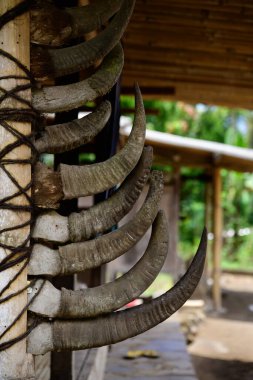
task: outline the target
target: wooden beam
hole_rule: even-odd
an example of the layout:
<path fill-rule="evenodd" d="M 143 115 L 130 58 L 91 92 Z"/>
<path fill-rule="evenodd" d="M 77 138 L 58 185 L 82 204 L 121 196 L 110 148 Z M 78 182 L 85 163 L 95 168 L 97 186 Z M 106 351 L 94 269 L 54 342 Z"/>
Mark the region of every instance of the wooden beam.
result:
<path fill-rule="evenodd" d="M 212 290 L 213 302 L 214 309 L 218 312 L 221 311 L 222 305 L 220 279 L 221 281 L 221 264 L 222 242 L 223 221 L 221 200 L 222 186 L 221 169 L 215 167 L 213 170 L 213 232 L 214 236 L 213 243 L 213 286 Z"/>
<path fill-rule="evenodd" d="M 150 49 L 146 46 L 140 46 L 137 44 L 127 44 L 124 49 L 126 60 L 126 67 L 128 67 L 129 62 L 142 62 L 143 64 L 147 63 L 155 65 L 166 64 L 184 67 L 191 66 L 195 67 L 223 69 L 232 69 L 241 72 L 248 71 L 253 69 L 252 54 L 235 54 L 232 52 L 227 52 L 215 53 L 204 51 L 194 50 L 194 48 L 177 49 L 169 48 L 157 49 L 159 48 L 154 47 Z"/>
<path fill-rule="evenodd" d="M 138 27 L 138 29 L 132 29 L 128 28 L 124 38 L 125 44 L 137 44 L 141 46 L 147 46 L 150 48 L 156 47 L 157 48 L 164 48 L 185 49 L 186 46 L 191 49 L 216 53 L 216 52 L 225 53 L 232 50 L 236 55 L 237 53 L 244 54 L 252 54 L 252 46 L 251 41 L 247 33 L 232 33 L 228 31 L 219 32 L 218 30 L 214 31 L 210 30 L 206 31 L 200 28 L 197 30 L 193 28 L 190 30 L 183 28 L 183 25 L 179 27 L 171 27 L 167 26 L 158 30 L 158 24 L 153 25 L 145 25 Z"/>
<path fill-rule="evenodd" d="M 174 101 L 178 100 L 187 102 L 192 104 L 201 103 L 220 105 L 230 107 L 252 109 L 253 101 L 253 94 L 251 88 L 242 87 L 225 85 L 221 85 L 206 83 L 194 83 L 190 81 L 180 82 L 169 80 L 164 80 L 153 77 L 142 77 L 138 77 L 138 82 L 144 97 L 152 99 L 152 98 L 165 99 Z M 134 85 L 133 84 L 136 80 L 136 76 L 134 75 L 129 76 L 127 72 L 123 74 L 122 83 L 123 89 Z"/>
<path fill-rule="evenodd" d="M 208 67 L 202 67 L 200 62 L 200 66 L 188 65 L 184 66 L 180 65 L 161 63 L 147 62 L 135 60 L 136 61 L 129 61 L 124 70 L 129 76 L 134 75 L 138 78 L 148 77 L 147 76 L 162 80 L 167 80 L 179 82 L 185 82 L 190 81 L 193 83 L 205 83 L 217 85 L 227 85 L 231 86 L 244 87 L 252 89 L 253 85 L 253 73 L 249 70 L 242 71 L 231 69 L 227 69 Z"/>
<path fill-rule="evenodd" d="M 0 32 L 0 43 L 1 48 L 11 54 L 29 68 L 30 55 L 29 50 L 30 43 L 29 36 L 29 14 L 26 13 L 5 25 Z M 24 339 L 5 351 L 0 352 L 0 379 L 33 379 L 33 372 L 32 357 L 26 353 L 26 340 Z M 24 291 L 23 293 L 0 305 L 0 332 L 3 332 L 17 316 L 27 303 L 27 295 Z M 28 212 L 8 210 L 1 209 L 0 212 L 0 228 L 2 229 L 24 223 L 30 219 L 30 215 Z M 31 168 L 30 164 L 10 164 L 5 166 L 20 185 L 24 187 L 31 181 Z M 29 225 L 22 228 L 4 233 L 0 234 L 0 239 L 1 243 L 9 244 L 15 246 L 19 246 L 29 233 Z M 13 194 L 17 191 L 16 187 L 1 168 L 0 170 L 0 199 Z M 25 332 L 27 328 L 27 317 L 25 313 L 15 324 L 11 330 L 6 334 L 1 342 L 14 338 Z M 12 62 L 0 55 L 1 75 L 24 75 L 24 73 Z M 22 145 L 11 152 L 4 158 L 25 160 L 30 158 L 31 154 L 30 150 L 26 145 Z M 0 280 L 0 290 L 17 274 L 23 264 L 24 263 L 20 263 L 8 270 L 1 273 Z M 4 296 L 17 291 L 27 285 L 27 271 L 24 270 L 5 293 Z M 1 149 L 15 141 L 15 137 L 0 125 L 0 145 Z M 8 79 L 0 81 L 0 87 L 9 90 L 20 84 L 27 84 L 27 81 L 14 79 Z M 22 1 L 18 0 L 6 0 L 0 2 L 0 13 L 1 15 Z M 12 127 L 24 134 L 29 135 L 31 131 L 30 123 L 12 122 Z M 0 108 L 8 107 L 13 108 L 25 108 L 26 106 L 17 101 L 12 98 L 8 98 L 1 103 Z M 27 200 L 23 194 L 14 198 L 12 201 L 15 205 L 27 205 Z M 31 96 L 29 89 L 18 94 L 29 101 Z M 0 248 L 0 260 L 4 259 L 10 252 L 8 250 Z"/>
<path fill-rule="evenodd" d="M 229 1 L 225 3 L 221 4 L 219 0 L 215 1 L 205 0 L 204 2 L 200 0 L 170 0 L 169 6 L 181 8 L 185 8 L 185 7 L 193 9 L 206 9 L 215 11 L 220 12 L 229 11 L 241 15 L 246 9 L 247 13 L 252 10 L 252 4 L 251 0 L 245 1 L 236 0 L 234 1 Z M 154 8 L 154 4 L 152 0 L 139 0 L 136 5 L 137 10 L 138 9 L 144 6 L 147 8 Z M 157 0 L 156 3 L 156 8 L 162 9 L 168 5 L 168 1 L 164 0 Z"/>

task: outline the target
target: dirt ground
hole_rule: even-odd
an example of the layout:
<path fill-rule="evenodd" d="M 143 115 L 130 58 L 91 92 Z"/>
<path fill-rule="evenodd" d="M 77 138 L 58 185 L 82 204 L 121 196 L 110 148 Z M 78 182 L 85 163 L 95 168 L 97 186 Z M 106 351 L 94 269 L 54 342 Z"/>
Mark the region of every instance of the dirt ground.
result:
<path fill-rule="evenodd" d="M 207 317 L 201 325 L 196 339 L 189 347 L 192 358 L 199 380 L 253 380 L 253 276 L 246 275 L 222 274 L 223 303 L 224 311 L 217 316 L 211 312 L 207 313 Z"/>

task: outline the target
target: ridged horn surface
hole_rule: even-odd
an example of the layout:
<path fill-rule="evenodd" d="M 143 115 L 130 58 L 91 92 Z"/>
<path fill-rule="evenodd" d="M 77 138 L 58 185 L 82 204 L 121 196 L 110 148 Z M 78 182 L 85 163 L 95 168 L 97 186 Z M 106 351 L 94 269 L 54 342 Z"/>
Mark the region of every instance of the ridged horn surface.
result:
<path fill-rule="evenodd" d="M 109 101 L 104 101 L 99 105 L 95 111 L 84 117 L 74 120 L 70 122 L 46 127 L 43 132 L 42 137 L 36 140 L 35 146 L 39 153 L 47 152 L 48 153 L 60 153 L 74 149 L 91 141 L 103 128 L 109 119 L 111 111 L 111 105 Z"/>
<path fill-rule="evenodd" d="M 104 0 L 102 1 L 96 1 L 93 3 L 83 7 L 66 8 L 66 12 L 71 16 L 72 26 L 72 37 L 79 37 L 91 31 L 99 29 L 119 10 L 123 0 Z"/>
<path fill-rule="evenodd" d="M 204 268 L 207 238 L 206 230 L 204 230 L 198 250 L 190 266 L 184 276 L 178 281 L 174 287 L 159 297 L 146 304 L 122 311 L 114 312 L 107 315 L 83 321 L 57 321 L 50 323 L 43 323 L 32 331 L 28 339 L 28 352 L 38 355 L 51 351 L 77 350 L 103 346 L 116 343 L 140 334 L 152 328 L 167 319 L 180 308 L 193 293 L 201 277 Z"/>
<path fill-rule="evenodd" d="M 109 159 L 103 162 L 95 164 L 82 166 L 72 166 L 61 164 L 60 169 L 62 183 L 64 196 L 64 199 L 70 199 L 102 192 L 115 186 L 123 181 L 136 165 L 141 155 L 145 140 L 146 123 L 144 106 L 139 88 L 136 84 L 135 91 L 135 115 L 133 127 L 130 135 L 126 144 L 119 152 Z"/>
<path fill-rule="evenodd" d="M 71 110 L 79 107 L 92 100 L 105 94 L 111 89 L 118 79 L 122 70 L 124 61 L 124 56 L 122 48 L 119 43 L 104 59 L 102 63 L 93 75 L 86 79 L 77 83 L 67 85 L 44 87 L 41 89 L 37 89 L 33 90 L 33 107 L 40 112 L 59 112 Z"/>
<path fill-rule="evenodd" d="M 93 3 L 85 6 L 61 9 L 43 0 L 44 1 L 36 1 L 31 10 L 31 41 L 36 44 L 54 46 L 60 46 L 71 39 L 83 36 L 85 34 L 98 29 L 105 25 L 110 18 L 119 10 L 122 0 L 110 0 L 96 1 Z"/>
<path fill-rule="evenodd" d="M 57 49 L 48 49 L 40 47 L 33 47 L 32 52 L 32 72 L 36 78 L 42 78 L 48 75 L 48 74 L 54 77 L 58 77 L 76 72 L 87 68 L 93 65 L 97 62 L 105 57 L 115 46 L 119 41 L 122 36 L 131 16 L 135 1 L 136 0 L 124 0 L 120 9 L 113 19 L 105 29 L 93 38 L 78 45 Z"/>
<path fill-rule="evenodd" d="M 70 214 L 69 219 L 69 226 L 70 240 L 73 242 L 78 242 L 90 239 L 92 237 L 107 230 L 119 222 L 130 210 L 138 198 L 149 176 L 153 156 L 151 147 L 144 147 L 142 155 L 136 167 L 129 175 L 122 184 L 111 197 L 95 205 L 89 209 L 80 212 Z"/>
<path fill-rule="evenodd" d="M 59 248 L 59 255 L 61 263 L 61 274 L 68 274 L 81 272 L 87 269 L 96 267 L 113 260 L 132 248 L 144 234 L 153 222 L 157 214 L 159 207 L 159 202 L 161 198 L 163 187 L 163 177 L 161 172 L 152 172 L 150 188 L 148 194 L 144 203 L 133 219 L 118 229 L 95 239 L 79 243 L 74 243 L 60 247 Z"/>
<path fill-rule="evenodd" d="M 132 269 L 121 277 L 112 282 L 97 287 L 74 291 L 65 289 L 57 290 L 50 288 L 54 286 L 49 283 L 47 287 L 41 291 L 37 298 L 34 300 L 29 309 L 35 313 L 48 317 L 67 318 L 73 319 L 78 318 L 88 318 L 111 312 L 118 309 L 142 294 L 152 283 L 160 271 L 164 263 L 168 251 L 167 224 L 165 214 L 160 210 L 153 224 L 151 237 L 147 249 L 143 256 Z M 60 292 L 60 296 L 55 297 L 54 291 Z M 41 288 L 35 284 L 34 288 Z M 30 296 L 35 295 L 32 292 Z"/>

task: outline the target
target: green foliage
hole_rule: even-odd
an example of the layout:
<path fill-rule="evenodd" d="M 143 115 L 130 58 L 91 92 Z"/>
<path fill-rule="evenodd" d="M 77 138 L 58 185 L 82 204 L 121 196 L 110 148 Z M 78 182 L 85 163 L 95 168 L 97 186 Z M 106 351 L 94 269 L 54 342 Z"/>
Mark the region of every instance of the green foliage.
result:
<path fill-rule="evenodd" d="M 172 276 L 167 273 L 165 273 L 161 272 L 150 286 L 149 288 L 145 290 L 145 292 L 141 295 L 144 297 L 148 297 L 152 296 L 155 297 L 169 290 L 173 285 L 173 280 Z"/>
<path fill-rule="evenodd" d="M 243 147 L 253 147 L 253 112 L 239 109 L 230 109 L 222 107 L 198 105 L 194 106 L 180 102 L 154 101 L 149 100 L 144 102 L 147 110 L 152 109 L 156 110 L 158 114 L 147 114 L 147 127 L 150 129 L 173 134 Z M 240 173 L 223 170 L 222 175 L 223 186 L 222 199 L 224 218 L 224 231 L 232 230 L 236 231 L 233 237 L 226 238 L 223 251 L 223 267 L 244 268 L 253 268 L 253 232 L 246 236 L 239 236 L 239 229 L 253 226 L 253 176 L 248 173 Z M 198 178 L 204 172 L 196 169 L 182 168 L 182 174 L 183 178 L 181 187 L 180 220 L 180 241 L 179 248 L 180 252 L 185 259 L 189 259 L 195 250 L 204 224 L 205 202 L 205 183 Z M 122 102 L 123 107 L 134 107 L 134 97 L 123 97 Z M 170 169 L 166 166 L 165 170 Z"/>

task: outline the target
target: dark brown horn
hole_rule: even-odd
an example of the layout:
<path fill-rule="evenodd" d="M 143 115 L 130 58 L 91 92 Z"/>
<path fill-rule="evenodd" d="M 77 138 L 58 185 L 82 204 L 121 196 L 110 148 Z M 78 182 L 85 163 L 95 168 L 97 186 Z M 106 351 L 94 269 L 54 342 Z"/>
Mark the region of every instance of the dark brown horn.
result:
<path fill-rule="evenodd" d="M 174 287 L 159 297 L 146 304 L 122 311 L 114 312 L 107 315 L 84 321 L 57 321 L 50 323 L 43 323 L 33 330 L 28 340 L 28 352 L 36 355 L 45 353 L 49 351 L 77 350 L 103 346 L 116 343 L 145 332 L 168 318 L 180 308 L 193 293 L 201 277 L 204 268 L 207 240 L 207 234 L 205 229 L 204 229 L 198 250 L 192 262 L 185 275 L 178 281 Z"/>
<path fill-rule="evenodd" d="M 57 77 L 73 73 L 87 68 L 104 58 L 117 44 L 122 36 L 131 16 L 134 6 L 135 0 L 124 0 L 121 8 L 107 27 L 93 38 L 78 45 L 57 49 L 49 49 L 34 46 L 31 51 L 32 53 L 32 60 L 31 65 L 33 74 L 37 78 L 42 78 L 50 76 L 54 78 Z"/>
<path fill-rule="evenodd" d="M 80 107 L 86 103 L 106 94 L 111 89 L 118 79 L 122 70 L 124 61 L 124 56 L 122 48 L 119 43 L 104 59 L 102 63 L 93 75 L 86 79 L 77 83 L 67 85 L 44 87 L 41 89 L 37 89 L 33 90 L 33 106 L 37 111 L 50 113 L 66 111 Z"/>
<path fill-rule="evenodd" d="M 35 146 L 39 153 L 47 152 L 48 153 L 60 153 L 74 149 L 91 141 L 100 132 L 107 122 L 110 116 L 111 110 L 111 105 L 109 101 L 104 101 L 98 106 L 96 110 L 83 118 L 74 120 L 70 122 L 61 124 L 48 126 L 42 134 L 42 137 L 36 140 Z"/>
<path fill-rule="evenodd" d="M 81 318 L 89 318 L 110 312 L 118 309 L 139 296 L 150 286 L 160 271 L 164 263 L 168 249 L 168 231 L 166 217 L 161 210 L 155 220 L 152 229 L 152 234 L 147 249 L 143 256 L 132 269 L 121 277 L 114 281 L 97 287 L 74 291 L 65 289 L 56 290 L 50 282 L 46 282 L 36 299 L 32 303 L 29 310 L 41 315 L 49 317 L 66 318 L 70 319 Z M 30 295 L 31 298 L 40 288 L 39 282 L 44 281 L 39 279 L 33 287 L 34 291 Z"/>
<path fill-rule="evenodd" d="M 66 8 L 66 12 L 71 16 L 72 28 L 72 37 L 78 37 L 82 36 L 86 33 L 99 29 L 106 24 L 106 23 L 120 8 L 122 4 L 122 0 L 105 0 L 101 1 L 97 1 L 84 7 L 80 7 Z"/>
<path fill-rule="evenodd" d="M 39 2 L 37 0 L 31 10 L 31 39 L 32 43 L 43 45 L 60 46 L 71 39 L 83 36 L 85 34 L 98 29 L 105 25 L 108 21 L 120 8 L 122 0 L 110 0 L 96 1 L 93 3 L 85 6 L 61 9 L 43 0 Z"/>

